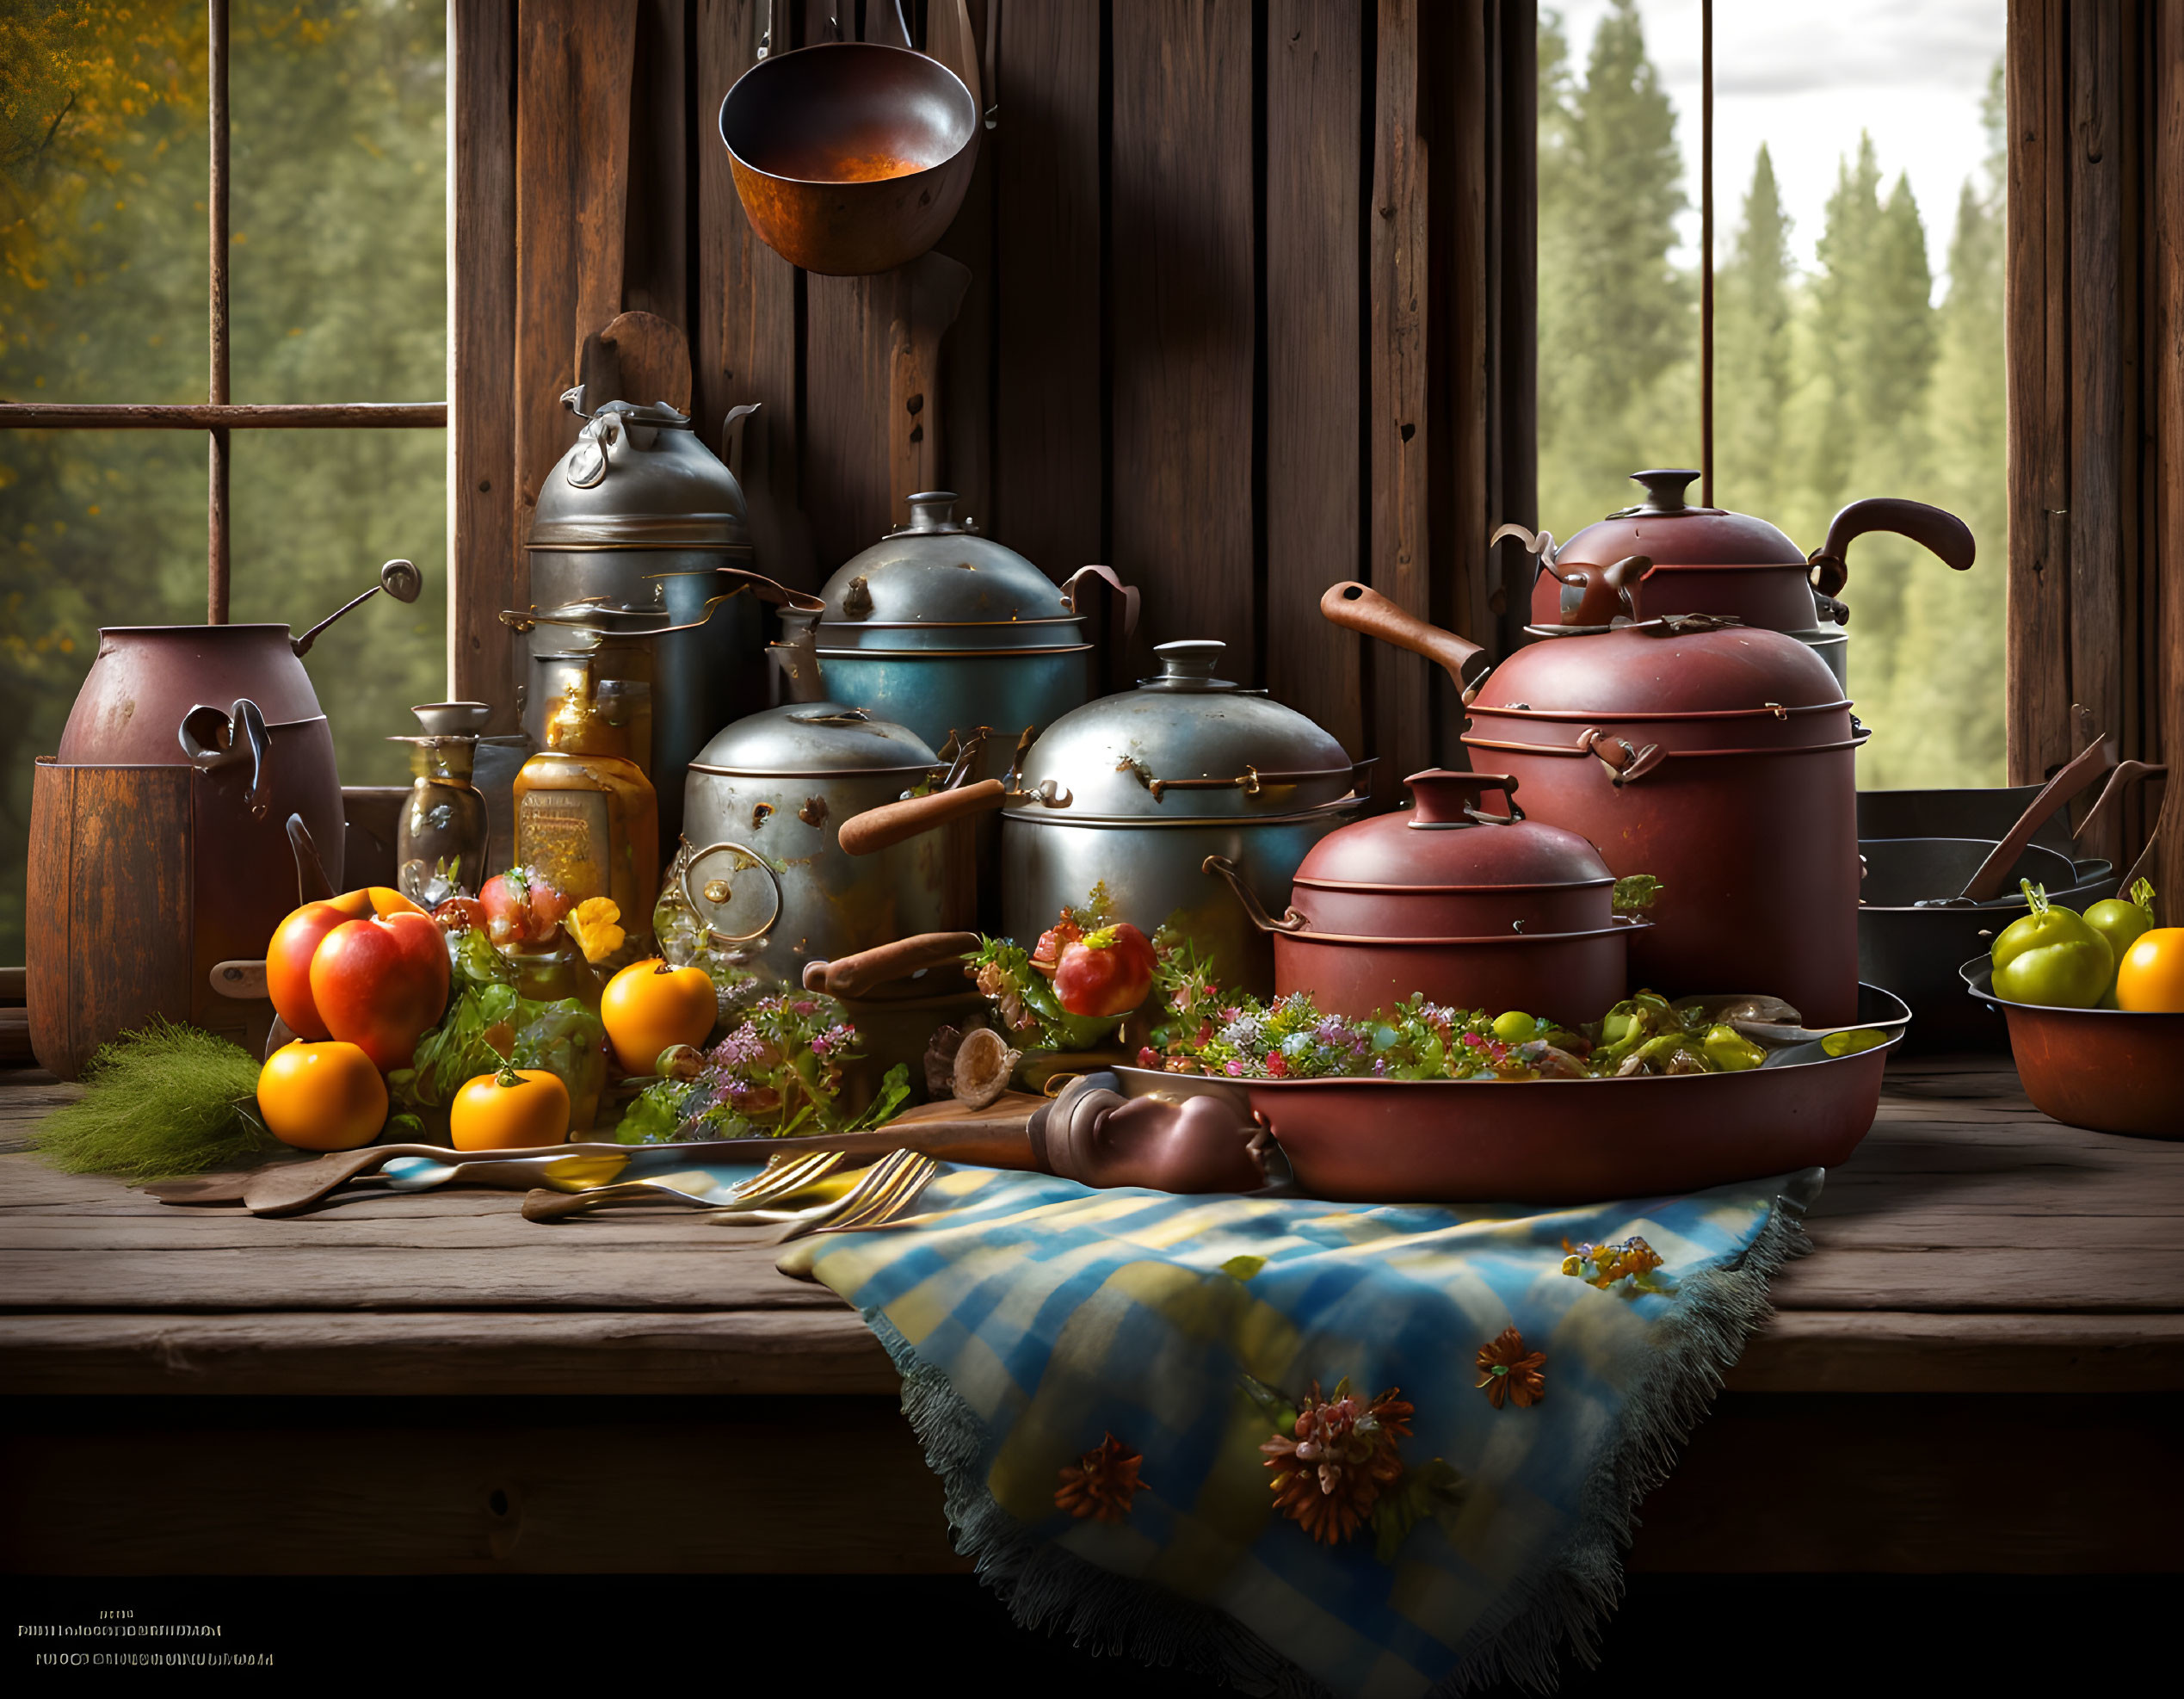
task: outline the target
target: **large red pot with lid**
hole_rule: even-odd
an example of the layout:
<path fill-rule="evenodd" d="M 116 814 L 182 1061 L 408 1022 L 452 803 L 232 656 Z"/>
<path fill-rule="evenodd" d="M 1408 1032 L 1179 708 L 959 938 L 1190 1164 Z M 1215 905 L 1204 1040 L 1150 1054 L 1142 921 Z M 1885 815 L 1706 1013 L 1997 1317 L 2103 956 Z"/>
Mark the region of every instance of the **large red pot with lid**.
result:
<path fill-rule="evenodd" d="M 1360 584 L 1339 584 L 1321 599 L 1330 621 L 1440 661 L 1465 689 L 1471 726 L 1463 740 L 1481 764 L 1516 777 L 1532 815 L 1588 839 L 1615 875 L 1651 874 L 1663 882 L 1645 929 L 1630 940 L 1633 980 L 1671 996 L 1702 992 L 1765 992 L 1789 1000 L 1810 1025 L 1843 1024 L 1856 1019 L 1858 864 L 1854 755 L 1866 738 L 1829 666 L 1797 638 L 1706 615 L 1552 630 L 1489 671 L 1480 647 L 1423 622 Z"/>
<path fill-rule="evenodd" d="M 1975 559 L 1976 542 L 1964 522 L 1938 508 L 1907 499 L 1877 497 L 1853 501 L 1836 514 L 1821 546 L 1807 555 L 1780 528 L 1759 517 L 1686 503 L 1686 487 L 1700 474 L 1689 469 L 1652 469 L 1631 474 L 1647 491 L 1646 499 L 1583 528 L 1558 547 L 1548 534 L 1533 539 L 1519 527 L 1505 527 L 1496 534 L 1525 536 L 1539 557 L 1529 609 L 1534 624 L 1550 627 L 1574 622 L 1589 573 L 1629 556 L 1645 556 L 1652 565 L 1632 588 L 1632 614 L 1640 620 L 1664 614 L 1714 614 L 1796 636 L 1826 658 L 1840 683 L 1846 682 L 1844 626 L 1849 612 L 1839 596 L 1848 579 L 1847 553 L 1854 539 L 1875 531 L 1898 534 L 1917 541 L 1958 571 L 1970 568 Z"/>
<path fill-rule="evenodd" d="M 1299 866 L 1286 914 L 1274 920 L 1235 864 L 1214 856 L 1206 867 L 1229 881 L 1256 928 L 1273 936 L 1276 994 L 1308 992 L 1323 1010 L 1357 1019 L 1420 992 L 1434 1004 L 1498 1013 L 1516 1009 L 1574 1024 L 1596 1018 L 1626 994 L 1628 941 L 1641 927 L 1613 913 L 1613 877 L 1597 850 L 1577 834 L 1527 819 L 1515 800 L 1521 782 L 1507 774 L 1432 770 L 1410 775 L 1411 807 L 1343 827 L 1321 840 Z M 1471 799 L 1487 788 L 1505 793 L 1508 813 L 1486 812 Z"/>

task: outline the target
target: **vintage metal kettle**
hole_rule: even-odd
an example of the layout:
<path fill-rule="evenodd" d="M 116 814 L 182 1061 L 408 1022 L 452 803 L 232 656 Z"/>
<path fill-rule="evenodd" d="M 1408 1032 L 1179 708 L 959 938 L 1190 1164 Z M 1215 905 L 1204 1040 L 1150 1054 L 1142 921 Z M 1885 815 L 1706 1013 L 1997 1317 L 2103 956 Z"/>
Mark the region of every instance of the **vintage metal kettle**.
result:
<path fill-rule="evenodd" d="M 1632 588 L 1632 615 L 1640 621 L 1663 615 L 1704 614 L 1732 616 L 1745 624 L 1787 633 L 1815 649 L 1847 688 L 1846 606 L 1839 597 L 1848 578 L 1847 550 L 1855 537 L 1885 531 L 1909 536 L 1961 571 L 1975 563 L 1976 542 L 1965 522 L 1937 507 L 1902 498 L 1876 497 L 1854 501 L 1837 512 L 1821 546 L 1807 556 L 1776 526 L 1754 516 L 1685 503 L 1685 490 L 1700 473 L 1689 469 L 1651 469 L 1631 474 L 1647 491 L 1646 501 L 1619 510 L 1556 546 L 1552 535 L 1505 524 L 1494 537 L 1515 535 L 1539 558 L 1530 602 L 1533 622 L 1548 627 L 1571 623 L 1583 589 L 1571 568 L 1603 569 L 1627 557 L 1645 556 L 1651 565 Z"/>
<path fill-rule="evenodd" d="M 623 683 L 648 701 L 650 740 L 639 757 L 659 793 L 663 842 L 680 832 L 683 775 L 690 761 L 720 727 L 765 706 L 767 695 L 761 602 L 817 612 L 818 602 L 756 574 L 743 492 L 731 468 L 700 442 L 690 418 L 668 405 L 609 401 L 588 411 L 581 385 L 564 394 L 562 402 L 585 422 L 577 441 L 543 481 L 527 540 L 533 608 L 503 614 L 504 622 L 529 633 L 533 663 L 526 701 L 525 727 L 540 747 L 553 696 L 541 688 L 540 666 L 594 651 L 595 681 L 608 696 Z M 756 408 L 733 409 L 723 428 L 732 456 L 743 422 Z"/>

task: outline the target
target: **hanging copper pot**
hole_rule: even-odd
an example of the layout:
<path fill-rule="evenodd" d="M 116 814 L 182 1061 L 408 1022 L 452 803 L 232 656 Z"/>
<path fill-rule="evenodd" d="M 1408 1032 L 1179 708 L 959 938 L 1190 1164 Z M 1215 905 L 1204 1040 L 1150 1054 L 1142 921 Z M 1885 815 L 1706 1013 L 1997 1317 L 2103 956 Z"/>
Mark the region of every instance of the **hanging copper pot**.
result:
<path fill-rule="evenodd" d="M 1631 474 L 1648 491 L 1645 502 L 1618 510 L 1557 546 L 1551 536 L 1504 525 L 1495 536 L 1517 535 L 1539 557 L 1529 608 L 1534 625 L 1547 627 L 1574 623 L 1584 580 L 1572 568 L 1602 568 L 1627 557 L 1644 556 L 1652 564 L 1632 589 L 1632 615 L 1641 620 L 1660 614 L 1709 614 L 1736 617 L 1744 624 L 1791 633 L 1817 651 L 1842 683 L 1847 682 L 1846 604 L 1839 598 L 1848 579 L 1847 551 L 1855 537 L 1885 531 L 1912 538 L 1959 571 L 1975 562 L 1976 541 L 1965 522 L 1937 507 L 1902 498 L 1876 497 L 1854 501 L 1837 512 L 1820 547 L 1805 555 L 1785 533 L 1761 518 L 1685 503 L 1685 490 L 1700 473 L 1689 469 L 1651 469 Z"/>
<path fill-rule="evenodd" d="M 1359 1020 L 1417 992 L 1444 1006 L 1530 1012 L 1572 1024 L 1597 1018 L 1627 993 L 1627 948 L 1640 924 L 1619 919 L 1613 911 L 1613 876 L 1594 846 L 1575 833 L 1527 819 L 1515 797 L 1521 782 L 1507 774 L 1434 770 L 1410 775 L 1411 807 L 1342 827 L 1319 841 L 1298 868 L 1286 914 L 1273 920 L 1234 863 L 1209 856 L 1205 867 L 1229 881 L 1256 928 L 1272 936 L 1276 994 L 1308 991 L 1323 1010 Z M 1488 813 L 1468 799 L 1487 788 L 1503 792 L 1508 812 Z"/>
<path fill-rule="evenodd" d="M 1532 815 L 1589 839 L 1616 876 L 1649 873 L 1663 881 L 1646 929 L 1630 941 L 1632 979 L 1669 995 L 1733 989 L 1769 992 L 1796 1005 L 1810 1026 L 1848 1023 L 1856 1017 L 1859 877 L 1854 758 L 1866 738 L 1829 666 L 1795 637 L 1706 615 L 1630 621 L 1626 612 L 1581 626 L 1533 627 L 1537 641 L 1489 671 L 1481 647 L 1420 621 L 1361 584 L 1343 583 L 1324 593 L 1320 608 L 1331 621 L 1441 662 L 1465 692 L 1471 722 L 1462 740 L 1482 763 L 1518 778 Z M 1627 602 L 1628 587 L 1649 565 L 1641 557 L 1587 573 L 1585 615 Z"/>

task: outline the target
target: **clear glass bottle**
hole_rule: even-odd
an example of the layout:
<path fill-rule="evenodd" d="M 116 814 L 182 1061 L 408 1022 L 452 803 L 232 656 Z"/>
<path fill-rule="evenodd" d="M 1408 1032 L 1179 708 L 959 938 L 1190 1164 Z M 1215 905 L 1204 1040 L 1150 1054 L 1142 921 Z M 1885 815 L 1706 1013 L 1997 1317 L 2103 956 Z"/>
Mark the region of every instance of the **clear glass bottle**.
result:
<path fill-rule="evenodd" d="M 447 709 L 471 705 L 431 705 L 416 711 L 428 735 L 393 739 L 410 744 L 413 784 L 398 821 L 396 850 L 397 885 L 402 894 L 429 910 L 452 897 L 473 895 L 490 875 L 490 827 L 486 800 L 472 782 L 478 741 L 475 732 L 435 732 L 435 714 L 445 719 Z"/>
<path fill-rule="evenodd" d="M 628 940 L 614 959 L 648 953 L 659 876 L 657 802 L 652 785 L 630 754 L 628 728 L 610 724 L 600 712 L 589 670 L 571 682 L 546 723 L 546 747 L 529 757 L 515 779 L 516 861 L 567 896 L 572 906 L 593 897 L 608 897 L 617 905 Z"/>

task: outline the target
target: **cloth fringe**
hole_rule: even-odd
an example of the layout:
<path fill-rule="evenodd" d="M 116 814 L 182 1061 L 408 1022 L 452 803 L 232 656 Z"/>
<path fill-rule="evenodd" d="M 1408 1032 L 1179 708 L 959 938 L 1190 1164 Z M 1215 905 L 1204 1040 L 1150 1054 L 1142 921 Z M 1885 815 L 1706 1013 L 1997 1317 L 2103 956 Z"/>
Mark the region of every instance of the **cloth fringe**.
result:
<path fill-rule="evenodd" d="M 1503 1681 L 1545 1695 L 1555 1690 L 1565 1648 L 1589 1668 L 1597 1664 L 1601 1635 L 1623 1591 L 1620 1550 L 1630 1542 L 1640 1501 L 1663 1481 L 1751 1335 L 1773 1317 L 1768 1283 L 1782 1264 L 1811 1251 L 1800 1222 L 1804 1204 L 1779 1195 L 1759 1235 L 1735 1262 L 1687 1277 L 1663 1327 L 1655 1359 L 1627 1395 L 1617 1435 L 1584 1485 L 1576 1532 L 1539 1575 L 1513 1591 L 1460 1645 L 1455 1670 L 1428 1690 L 1428 1699 L 1446 1699 Z M 902 1375 L 902 1408 L 942 1486 L 958 1553 L 975 1559 L 977 1573 L 1026 1630 L 1067 1633 L 1078 1650 L 1201 1674 L 1263 1699 L 1336 1699 L 1334 1692 L 1225 1613 L 1154 1585 L 1109 1573 L 1030 1531 L 996 1504 L 977 1468 L 987 1439 L 983 1422 L 879 1310 L 861 1313 Z"/>

